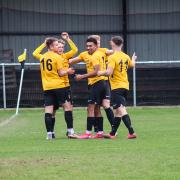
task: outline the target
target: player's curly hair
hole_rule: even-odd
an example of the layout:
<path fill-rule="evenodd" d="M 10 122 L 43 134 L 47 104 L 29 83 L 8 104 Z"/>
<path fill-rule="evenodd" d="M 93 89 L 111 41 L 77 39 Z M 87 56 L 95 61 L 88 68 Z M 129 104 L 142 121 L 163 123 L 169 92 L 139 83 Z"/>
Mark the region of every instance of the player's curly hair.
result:
<path fill-rule="evenodd" d="M 94 38 L 91 37 L 87 39 L 86 42 L 86 43 L 89 42 L 93 42 L 96 46 L 97 44 L 97 40 Z"/>

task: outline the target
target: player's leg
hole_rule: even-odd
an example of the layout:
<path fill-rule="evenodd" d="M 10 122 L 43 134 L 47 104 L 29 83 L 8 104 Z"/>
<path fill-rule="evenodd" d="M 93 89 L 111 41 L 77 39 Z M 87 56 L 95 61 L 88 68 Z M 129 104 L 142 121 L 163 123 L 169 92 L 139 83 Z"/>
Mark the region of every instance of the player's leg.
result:
<path fill-rule="evenodd" d="M 114 116 L 113 111 L 110 106 L 110 93 L 111 95 L 110 90 L 109 82 L 107 81 L 103 82 L 105 83 L 104 86 L 105 86 L 102 94 L 104 94 L 102 98 L 103 98 L 102 103 L 102 105 L 106 113 L 106 115 L 111 126 L 111 129 L 113 124 L 114 118 Z"/>
<path fill-rule="evenodd" d="M 56 112 L 59 108 L 60 105 L 59 104 L 57 100 L 58 99 L 55 99 L 54 104 L 54 106 L 52 116 L 52 138 L 55 139 L 55 133 L 54 129 L 56 120 Z"/>
<path fill-rule="evenodd" d="M 118 91 L 117 90 L 113 90 L 112 92 L 111 90 L 112 101 L 114 112 L 114 116 L 112 128 L 111 132 L 107 135 L 103 136 L 106 138 L 110 138 L 112 139 L 116 137 L 117 131 L 121 122 L 121 113 L 118 108 L 120 107 L 122 102 L 121 101 L 119 97 Z"/>
<path fill-rule="evenodd" d="M 113 126 L 114 116 L 113 110 L 111 109 L 110 104 L 110 100 L 108 99 L 103 99 L 103 101 L 102 105 L 106 113 L 106 115 L 111 126 L 112 127 Z"/>
<path fill-rule="evenodd" d="M 101 114 L 100 108 L 102 104 L 102 95 L 104 86 L 104 82 L 103 81 L 99 81 L 97 82 L 93 85 L 93 87 L 94 101 L 96 105 L 94 106 L 96 106 L 95 111 L 96 109 L 95 117 L 96 115 L 95 119 L 97 126 L 98 131 L 96 135 L 92 138 L 103 138 L 103 118 Z"/>
<path fill-rule="evenodd" d="M 114 120 L 113 129 L 110 134 L 110 135 L 115 136 L 116 133 L 121 122 L 121 120 L 123 121 L 129 132 L 128 137 L 129 139 L 134 138 L 136 138 L 136 135 L 134 134 L 134 130 L 131 124 L 131 121 L 129 116 L 126 110 L 126 103 L 127 95 L 128 91 L 125 89 L 119 89 L 112 91 L 113 101 L 114 114 L 115 116 Z"/>
<path fill-rule="evenodd" d="M 55 123 L 56 111 L 57 110 L 53 109 L 52 118 L 52 138 L 55 139 L 55 130 L 54 132 Z"/>
<path fill-rule="evenodd" d="M 72 99 L 71 94 L 70 87 L 66 87 L 68 88 L 63 88 L 61 95 L 61 98 L 63 102 L 62 107 L 63 105 L 64 113 L 64 117 L 66 122 L 67 128 L 67 132 L 66 134 L 68 138 L 77 138 L 78 136 L 74 133 L 73 120 L 73 110 Z"/>
<path fill-rule="evenodd" d="M 95 95 L 94 88 L 93 86 L 89 86 L 88 91 L 88 97 L 89 95 L 88 100 L 87 115 L 87 122 L 86 133 L 80 136 L 80 139 L 87 139 L 92 138 L 92 133 L 91 135 L 93 125 L 94 125 L 95 118 L 94 114 L 95 104 Z"/>
<path fill-rule="evenodd" d="M 53 105 L 54 100 L 53 91 L 51 90 L 47 91 L 44 92 L 45 108 L 45 124 L 47 132 L 47 139 L 52 139 L 53 125 L 52 119 L 53 109 L 54 106 Z"/>
<path fill-rule="evenodd" d="M 100 122 L 101 121 L 103 125 L 103 117 L 101 113 L 101 106 L 99 105 L 95 105 L 95 110 L 94 111 L 95 115 L 94 128 L 94 132 L 96 132 L 97 134 L 98 130 L 98 122 Z"/>
<path fill-rule="evenodd" d="M 92 129 L 95 119 L 94 113 L 95 105 L 96 104 L 90 103 L 89 102 L 87 109 L 87 121 L 86 134 L 91 137 Z"/>
<path fill-rule="evenodd" d="M 119 112 L 120 110 L 122 120 L 128 130 L 129 134 L 128 135 L 128 139 L 132 139 L 137 137 L 136 136 L 133 128 L 131 122 L 130 116 L 129 116 L 125 106 L 121 105 L 123 106 L 119 107 Z"/>
<path fill-rule="evenodd" d="M 119 107 L 115 108 L 114 109 L 114 120 L 112 129 L 110 133 L 111 136 L 114 137 L 116 136 L 116 134 L 121 122 L 121 112 Z"/>
<path fill-rule="evenodd" d="M 130 116 L 129 116 L 127 111 L 126 108 L 126 104 L 128 92 L 129 91 L 125 89 L 121 89 L 120 95 L 121 95 L 123 99 L 124 97 L 124 102 L 122 99 L 122 103 L 119 109 L 120 111 L 122 120 L 129 132 L 128 137 L 129 139 L 136 138 L 136 136 L 134 132 L 134 130 L 132 126 Z"/>
<path fill-rule="evenodd" d="M 69 138 L 77 138 L 77 136 L 74 131 L 73 124 L 73 114 L 72 110 L 73 110 L 71 102 L 66 101 L 62 106 L 63 106 L 64 112 L 64 116 L 67 127 L 67 131 L 66 136 Z"/>

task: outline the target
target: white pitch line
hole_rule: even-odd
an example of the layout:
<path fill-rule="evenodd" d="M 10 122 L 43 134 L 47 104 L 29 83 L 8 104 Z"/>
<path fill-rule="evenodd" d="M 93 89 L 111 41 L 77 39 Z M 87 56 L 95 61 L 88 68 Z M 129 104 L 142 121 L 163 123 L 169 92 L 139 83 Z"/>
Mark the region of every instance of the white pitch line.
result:
<path fill-rule="evenodd" d="M 0 123 L 0 127 L 2 127 L 10 123 L 17 115 L 15 114 L 11 116 L 11 117 Z"/>

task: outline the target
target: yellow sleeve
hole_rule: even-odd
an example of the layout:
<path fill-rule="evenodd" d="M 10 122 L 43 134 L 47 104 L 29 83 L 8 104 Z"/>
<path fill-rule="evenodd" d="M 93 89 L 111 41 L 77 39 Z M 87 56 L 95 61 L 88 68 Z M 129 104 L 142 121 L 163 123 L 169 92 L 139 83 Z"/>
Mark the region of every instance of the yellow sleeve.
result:
<path fill-rule="evenodd" d="M 108 67 L 110 67 L 114 69 L 115 67 L 115 62 L 112 56 L 109 56 L 108 61 Z"/>
<path fill-rule="evenodd" d="M 83 52 L 79 54 L 78 59 L 82 61 L 84 61 L 84 52 Z"/>
<path fill-rule="evenodd" d="M 46 46 L 46 44 L 44 43 L 42 44 L 37 48 L 35 50 L 33 53 L 33 55 L 36 59 L 41 60 L 43 56 L 44 55 L 40 54 L 42 51 Z"/>
<path fill-rule="evenodd" d="M 72 40 L 68 40 L 68 43 L 71 49 L 70 51 L 64 54 L 66 58 L 66 59 L 70 59 L 71 58 L 78 52 L 78 48 L 77 47 Z"/>

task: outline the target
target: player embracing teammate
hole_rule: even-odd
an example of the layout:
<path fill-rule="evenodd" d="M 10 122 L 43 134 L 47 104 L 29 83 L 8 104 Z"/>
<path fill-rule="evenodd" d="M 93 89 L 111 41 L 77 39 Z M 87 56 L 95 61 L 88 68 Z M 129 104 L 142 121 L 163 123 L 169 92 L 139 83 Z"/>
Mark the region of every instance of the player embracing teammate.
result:
<path fill-rule="evenodd" d="M 106 70 L 105 54 L 99 50 L 98 43 L 96 39 L 92 37 L 89 37 L 86 41 L 86 51 L 82 52 L 78 57 L 71 59 L 70 58 L 70 63 L 73 64 L 84 61 L 86 65 L 87 74 L 76 74 L 75 78 L 78 82 L 79 81 L 83 79 L 88 79 L 88 93 L 89 97 L 88 98 L 87 119 L 87 125 L 85 134 L 81 135 L 79 138 L 83 139 L 96 138 L 103 138 L 103 121 L 101 117 L 97 118 L 97 116 L 95 119 L 95 108 L 98 106 L 102 106 L 105 110 L 108 119 L 111 124 L 112 124 L 114 117 L 112 109 L 110 107 L 110 98 L 109 89 L 108 89 L 106 84 L 105 77 L 103 76 L 98 76 L 97 73 L 100 69 L 101 71 Z M 96 121 L 96 123 L 98 132 L 95 136 L 92 136 L 92 128 L 94 125 Z"/>
<path fill-rule="evenodd" d="M 102 76 L 108 76 L 110 81 L 111 89 L 112 102 L 114 111 L 114 116 L 115 116 L 112 130 L 108 135 L 104 135 L 105 138 L 115 138 L 116 134 L 116 133 L 121 122 L 121 120 L 123 121 L 129 132 L 128 137 L 128 139 L 131 139 L 136 138 L 136 133 L 135 135 L 134 130 L 131 124 L 131 121 L 126 109 L 126 104 L 127 96 L 129 88 L 129 84 L 127 72 L 128 68 L 131 67 L 135 66 L 135 61 L 137 57 L 134 52 L 132 59 L 126 54 L 122 51 L 123 43 L 123 39 L 119 36 L 114 36 L 116 37 L 112 37 L 110 42 L 111 44 L 112 49 L 114 52 L 108 59 L 108 65 L 107 70 L 103 71 L 98 71 L 97 75 Z"/>
<path fill-rule="evenodd" d="M 69 68 L 68 59 L 72 57 L 73 55 L 77 53 L 77 48 L 69 37 L 67 33 L 62 33 L 62 38 L 67 41 L 70 46 L 72 50 L 64 54 L 64 41 L 54 38 L 47 38 L 44 43 L 37 48 L 33 53 L 33 56 L 40 61 L 40 65 L 42 82 L 44 94 L 45 108 L 45 124 L 47 132 L 47 139 L 54 139 L 55 137 L 54 131 L 55 119 L 55 113 L 61 104 L 64 111 L 64 116 L 67 126 L 67 134 L 66 134 L 68 138 L 75 138 L 79 137 L 74 133 L 73 125 L 72 102 L 71 96 L 70 87 L 68 76 L 70 74 L 74 74 L 75 71 L 71 68 Z M 41 52 L 46 46 L 49 50 L 42 55 Z"/>
<path fill-rule="evenodd" d="M 108 138 L 112 139 L 116 137 L 121 120 L 123 121 L 129 132 L 128 135 L 128 139 L 136 138 L 136 135 L 132 126 L 131 121 L 126 109 L 126 102 L 129 86 L 127 71 L 128 68 L 135 66 L 135 61 L 137 57 L 134 52 L 132 59 L 122 51 L 123 41 L 122 37 L 116 36 L 111 38 L 111 43 L 112 51 L 105 48 L 100 48 L 100 36 L 94 35 L 89 36 L 86 42 L 86 51 L 82 52 L 78 57 L 71 59 L 77 52 L 77 48 L 73 42 L 70 39 L 67 33 L 62 33 L 62 38 L 68 42 L 72 50 L 64 54 L 64 41 L 53 38 L 49 38 L 39 47 L 33 53 L 34 57 L 40 60 L 41 75 L 44 93 L 45 105 L 45 123 L 47 131 L 47 139 L 51 139 L 55 138 L 54 130 L 55 118 L 55 113 L 61 103 L 64 110 L 64 115 L 67 126 L 67 136 L 70 138 L 82 139 L 97 138 Z M 75 71 L 71 68 L 69 68 L 69 64 L 74 64 L 82 61 L 86 63 L 87 74 L 76 74 L 75 78 L 77 82 L 83 79 L 88 79 L 88 91 L 89 97 L 88 97 L 87 120 L 87 125 L 85 134 L 79 136 L 74 133 L 73 125 L 72 104 L 70 85 L 69 83 L 68 74 L 74 74 Z M 103 118 L 100 109 L 101 105 L 104 109 L 107 117 L 110 123 L 111 130 L 109 134 L 104 134 L 103 127 Z M 44 55 L 40 54 L 46 46 L 48 50 Z M 110 106 L 110 96 L 112 101 L 114 112 L 114 114 Z M 92 131 L 93 125 L 97 133 L 94 137 Z M 110 81 L 110 87 L 108 86 Z"/>

